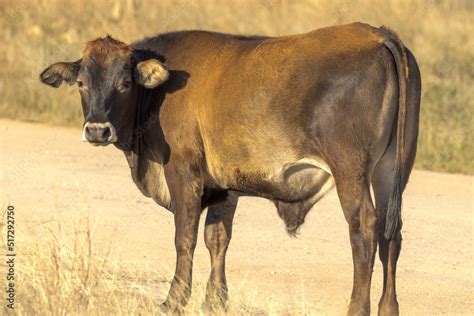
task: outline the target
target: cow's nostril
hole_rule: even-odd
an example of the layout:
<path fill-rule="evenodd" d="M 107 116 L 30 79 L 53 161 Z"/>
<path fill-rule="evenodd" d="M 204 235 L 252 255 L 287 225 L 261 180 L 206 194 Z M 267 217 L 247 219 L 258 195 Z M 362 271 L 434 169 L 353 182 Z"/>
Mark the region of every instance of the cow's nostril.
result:
<path fill-rule="evenodd" d="M 86 125 L 85 130 L 86 135 L 90 135 L 91 133 L 91 129 L 88 125 L 87 127 Z"/>
<path fill-rule="evenodd" d="M 103 139 L 108 140 L 108 139 L 111 135 L 111 129 L 112 128 L 108 127 L 106 128 L 102 131 L 102 135 Z"/>

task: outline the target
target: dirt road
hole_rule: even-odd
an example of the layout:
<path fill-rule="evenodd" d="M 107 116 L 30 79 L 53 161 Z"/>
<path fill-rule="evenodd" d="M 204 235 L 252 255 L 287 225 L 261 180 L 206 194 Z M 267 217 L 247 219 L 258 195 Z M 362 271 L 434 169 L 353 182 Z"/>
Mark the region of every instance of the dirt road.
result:
<path fill-rule="evenodd" d="M 113 241 L 114 251 L 122 264 L 160 270 L 168 279 L 172 277 L 175 260 L 173 241 L 174 232 L 172 215 L 141 194 L 132 182 L 124 155 L 113 147 L 99 148 L 81 143 L 81 130 L 0 120 L 0 164 L 1 168 L 0 201 L 5 208 L 8 202 L 16 206 L 17 222 L 26 227 L 61 217 L 68 220 L 85 215 L 83 209 L 89 209 L 94 223 L 94 245 L 98 255 Z M 283 225 L 270 201 L 256 198 L 241 198 L 236 215 L 233 239 L 228 253 L 227 272 L 232 304 L 244 305 L 251 311 L 279 312 L 302 308 L 315 314 L 343 314 L 352 285 L 352 263 L 347 227 L 334 190 L 310 212 L 298 238 L 293 239 L 287 236 Z M 414 171 L 405 196 L 403 213 L 404 225 L 403 230 L 404 242 L 398 270 L 398 295 L 401 311 L 404 315 L 455 314 L 474 314 L 473 271 L 474 177 L 421 171 Z M 203 215 L 195 258 L 194 287 L 202 293 L 209 270 L 209 260 L 202 236 Z M 381 266 L 378 259 L 374 271 L 372 294 L 372 310 L 376 312 L 376 307 L 381 290 Z M 157 289 L 157 300 L 163 300 L 168 289 L 168 282 Z"/>

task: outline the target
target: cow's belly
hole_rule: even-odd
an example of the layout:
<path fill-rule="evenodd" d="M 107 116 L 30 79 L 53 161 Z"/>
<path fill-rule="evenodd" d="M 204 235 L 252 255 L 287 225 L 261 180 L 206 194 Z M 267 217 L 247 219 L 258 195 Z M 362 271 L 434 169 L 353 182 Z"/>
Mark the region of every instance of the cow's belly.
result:
<path fill-rule="evenodd" d="M 305 158 L 294 162 L 284 164 L 280 167 L 272 167 L 268 166 L 259 170 L 246 170 L 242 168 L 235 168 L 228 182 L 228 188 L 233 189 L 253 195 L 286 202 L 296 202 L 308 200 L 317 195 L 323 193 L 333 186 L 333 179 L 327 165 L 318 159 L 309 159 Z"/>

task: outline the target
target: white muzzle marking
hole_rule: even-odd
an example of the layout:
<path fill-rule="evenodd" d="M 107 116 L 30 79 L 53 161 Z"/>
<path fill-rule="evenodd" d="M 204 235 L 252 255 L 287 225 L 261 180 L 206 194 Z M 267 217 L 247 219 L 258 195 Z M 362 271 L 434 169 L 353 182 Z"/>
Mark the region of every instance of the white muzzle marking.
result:
<path fill-rule="evenodd" d="M 86 128 L 89 127 L 108 128 L 110 129 L 110 135 L 107 140 L 109 143 L 113 143 L 117 141 L 118 137 L 116 131 L 114 127 L 110 122 L 100 123 L 96 123 L 86 122 L 83 127 L 82 140 L 84 142 L 88 142 L 86 135 Z"/>

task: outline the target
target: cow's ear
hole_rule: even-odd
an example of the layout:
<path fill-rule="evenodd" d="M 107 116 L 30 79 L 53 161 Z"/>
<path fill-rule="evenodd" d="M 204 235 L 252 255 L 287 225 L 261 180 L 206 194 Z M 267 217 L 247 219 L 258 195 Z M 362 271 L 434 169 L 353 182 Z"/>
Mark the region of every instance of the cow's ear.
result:
<path fill-rule="evenodd" d="M 169 76 L 168 70 L 167 70 L 165 65 L 159 61 L 155 59 L 148 59 L 137 64 L 134 72 L 135 80 L 141 85 L 147 88 L 154 88 L 167 80 Z"/>
<path fill-rule="evenodd" d="M 56 88 L 60 86 L 62 83 L 64 81 L 70 85 L 75 84 L 81 65 L 81 59 L 74 62 L 59 62 L 51 65 L 44 70 L 40 75 L 40 79 L 42 83 L 47 84 Z"/>

